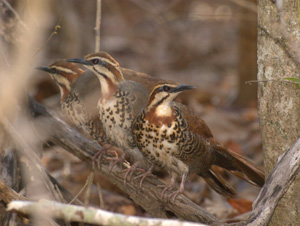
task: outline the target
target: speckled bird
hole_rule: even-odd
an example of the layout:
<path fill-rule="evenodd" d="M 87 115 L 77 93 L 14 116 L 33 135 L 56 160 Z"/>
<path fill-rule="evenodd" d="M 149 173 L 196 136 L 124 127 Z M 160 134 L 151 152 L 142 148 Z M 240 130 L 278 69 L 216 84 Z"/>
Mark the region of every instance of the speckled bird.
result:
<path fill-rule="evenodd" d="M 137 165 L 140 167 L 147 165 L 142 154 L 137 147 L 131 134 L 131 125 L 133 120 L 145 105 L 149 91 L 145 87 L 140 84 L 133 81 L 124 80 L 123 74 L 117 61 L 111 57 L 107 52 L 98 52 L 87 55 L 83 58 L 70 59 L 67 61 L 82 64 L 97 76 L 101 84 L 101 96 L 98 102 L 99 117 L 103 125 L 106 136 L 110 139 L 112 144 L 124 150 L 127 159 L 133 164 L 131 169 L 135 169 Z"/>
<path fill-rule="evenodd" d="M 75 64 L 64 60 L 57 60 L 48 67 L 37 67 L 37 69 L 48 72 L 52 79 L 56 83 L 60 90 L 61 98 L 61 107 L 63 114 L 67 116 L 70 121 L 76 126 L 83 129 L 88 134 L 95 140 L 105 142 L 107 142 L 106 136 L 103 132 L 102 124 L 98 117 L 95 105 L 100 97 L 101 89 L 99 82 L 93 73 L 89 71 L 85 72 Z"/>
<path fill-rule="evenodd" d="M 172 83 L 160 83 L 155 86 L 149 96 L 145 107 L 132 124 L 132 131 L 133 137 L 142 153 L 149 161 L 158 166 L 166 169 L 172 176 L 170 184 L 163 190 L 162 195 L 172 187 L 177 177 L 182 177 L 179 189 L 170 195 L 174 198 L 184 191 L 184 186 L 188 175 L 192 173 L 197 174 L 203 178 L 215 191 L 225 196 L 234 196 L 235 192 L 231 186 L 226 184 L 225 180 L 211 167 L 214 165 L 221 167 L 238 177 L 245 180 L 250 183 L 260 186 L 264 185 L 264 173 L 252 163 L 241 156 L 228 149 L 228 148 L 214 140 L 213 136 L 209 128 L 206 124 L 198 115 L 194 114 L 186 107 L 173 101 L 176 96 L 183 91 L 193 89 L 193 86 L 179 85 Z"/>

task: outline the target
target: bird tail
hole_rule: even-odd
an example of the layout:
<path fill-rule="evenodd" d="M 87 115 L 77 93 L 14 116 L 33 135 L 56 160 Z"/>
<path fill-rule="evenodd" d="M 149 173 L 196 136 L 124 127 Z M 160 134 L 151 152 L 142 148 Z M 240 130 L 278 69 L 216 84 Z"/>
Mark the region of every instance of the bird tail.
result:
<path fill-rule="evenodd" d="M 206 182 L 208 185 L 218 193 L 224 196 L 231 197 L 236 195 L 236 193 L 232 187 L 230 185 L 226 184 L 225 180 L 216 173 L 212 170 L 214 169 L 210 169 L 210 170 L 204 173 L 199 174 Z"/>
<path fill-rule="evenodd" d="M 251 184 L 262 187 L 264 185 L 265 177 L 264 172 L 257 167 L 251 161 L 246 159 L 240 155 L 229 149 L 225 146 L 221 144 L 217 143 L 213 144 L 211 144 L 211 148 L 216 152 L 216 156 L 215 165 L 219 166 L 227 170 L 232 174 L 241 179 L 246 181 Z"/>

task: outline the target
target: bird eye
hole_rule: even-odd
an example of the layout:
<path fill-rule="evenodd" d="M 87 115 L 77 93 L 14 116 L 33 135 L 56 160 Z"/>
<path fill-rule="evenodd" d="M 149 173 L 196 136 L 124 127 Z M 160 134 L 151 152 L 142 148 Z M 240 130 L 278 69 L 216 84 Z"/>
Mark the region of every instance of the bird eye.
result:
<path fill-rule="evenodd" d="M 57 69 L 55 68 L 51 68 L 51 73 L 57 73 Z"/>
<path fill-rule="evenodd" d="M 170 90 L 170 87 L 168 86 L 163 86 L 163 90 L 166 91 L 166 92 Z"/>
<path fill-rule="evenodd" d="M 97 64 L 98 64 L 100 60 L 98 59 L 94 59 L 93 58 L 92 63 L 96 65 Z"/>

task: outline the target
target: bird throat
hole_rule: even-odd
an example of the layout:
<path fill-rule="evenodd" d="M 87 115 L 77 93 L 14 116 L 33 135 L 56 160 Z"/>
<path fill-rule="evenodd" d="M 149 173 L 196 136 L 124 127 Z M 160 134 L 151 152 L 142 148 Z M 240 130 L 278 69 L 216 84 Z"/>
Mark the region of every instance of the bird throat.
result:
<path fill-rule="evenodd" d="M 107 78 L 101 78 L 101 94 L 100 103 L 103 104 L 110 100 L 116 92 L 118 89 L 118 85 L 114 83 L 111 79 Z"/>
<path fill-rule="evenodd" d="M 70 92 L 68 88 L 67 87 L 63 85 L 59 85 L 59 87 L 61 95 L 61 102 L 65 102 L 64 101 L 68 96 Z"/>
<path fill-rule="evenodd" d="M 168 125 L 172 123 L 175 118 L 174 111 L 174 109 L 168 105 L 164 104 L 162 104 L 155 107 L 152 107 L 148 113 L 146 113 L 145 118 L 150 124 L 153 124 L 158 126 L 162 126 L 163 124 Z"/>

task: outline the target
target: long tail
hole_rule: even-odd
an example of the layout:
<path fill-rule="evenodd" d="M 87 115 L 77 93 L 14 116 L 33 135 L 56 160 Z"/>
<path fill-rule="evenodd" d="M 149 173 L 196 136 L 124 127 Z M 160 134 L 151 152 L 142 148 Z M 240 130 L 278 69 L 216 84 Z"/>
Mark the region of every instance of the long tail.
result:
<path fill-rule="evenodd" d="M 229 185 L 228 186 L 222 177 L 218 176 L 219 175 L 212 170 L 214 169 L 211 169 L 207 172 L 199 174 L 206 182 L 208 185 L 218 193 L 224 196 L 231 197 L 236 195 L 236 194 L 233 188 Z"/>
<path fill-rule="evenodd" d="M 216 152 L 216 158 L 215 165 L 217 165 L 227 170 L 231 173 L 239 178 L 244 180 L 248 182 L 249 183 L 262 187 L 264 185 L 265 177 L 264 172 L 257 167 L 256 168 L 255 164 L 229 149 L 223 145 L 218 143 L 213 143 L 215 144 L 211 144 L 211 148 Z"/>

